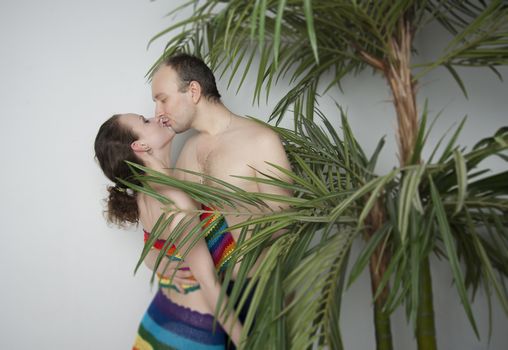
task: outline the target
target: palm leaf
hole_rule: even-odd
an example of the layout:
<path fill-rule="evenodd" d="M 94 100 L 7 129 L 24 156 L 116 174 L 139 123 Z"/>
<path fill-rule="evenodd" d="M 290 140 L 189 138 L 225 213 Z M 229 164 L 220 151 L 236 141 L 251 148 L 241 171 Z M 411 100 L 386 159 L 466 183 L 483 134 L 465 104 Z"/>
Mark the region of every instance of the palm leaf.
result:
<path fill-rule="evenodd" d="M 474 319 L 469 301 L 467 296 L 459 263 L 449 224 L 446 215 L 441 198 L 431 178 L 429 179 L 433 204 L 436 208 L 436 216 L 439 226 L 439 230 L 442 236 L 447 251 L 447 255 L 450 262 L 454 279 L 460 298 L 469 320 L 477 336 L 478 336 L 478 332 L 475 320 Z"/>

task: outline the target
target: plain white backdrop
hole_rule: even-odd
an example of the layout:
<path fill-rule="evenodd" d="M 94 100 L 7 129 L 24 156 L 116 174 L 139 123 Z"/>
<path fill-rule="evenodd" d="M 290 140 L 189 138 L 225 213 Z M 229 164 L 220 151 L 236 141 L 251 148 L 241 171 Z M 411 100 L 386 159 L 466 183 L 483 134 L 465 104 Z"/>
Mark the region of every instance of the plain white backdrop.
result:
<path fill-rule="evenodd" d="M 139 321 L 155 290 L 149 286 L 149 272 L 144 268 L 134 277 L 133 270 L 142 247 L 140 229 L 121 230 L 107 225 L 102 215 L 103 203 L 107 182 L 93 158 L 93 142 L 99 125 L 113 113 L 135 112 L 150 116 L 154 114 L 149 86 L 144 75 L 163 49 L 164 39 L 146 49 L 149 39 L 179 18 L 163 16 L 183 1 L 113 0 L 66 1 L 62 0 L 30 1 L 3 0 L 0 4 L 0 85 L 2 169 L 0 173 L 1 194 L 0 271 L 0 335 L 3 349 L 127 349 L 131 346 Z M 448 74 L 439 68 L 422 81 L 419 105 L 428 97 L 433 115 L 444 108 L 443 116 L 437 124 L 433 141 L 466 114 L 470 117 L 458 142 L 470 146 L 507 123 L 508 87 L 486 69 L 462 70 L 471 98 L 466 100 Z M 488 346 L 488 318 L 486 298 L 479 292 L 474 305 L 482 340 L 475 338 L 457 298 L 447 265 L 433 260 L 434 302 L 439 349 L 505 349 L 508 344 L 508 319 L 498 303 L 494 303 L 492 338 Z M 387 135 L 387 144 L 378 171 L 382 174 L 396 164 L 393 110 L 389 100 L 389 91 L 382 80 L 367 71 L 360 75 L 348 77 L 343 83 L 344 92 L 334 92 L 334 98 L 347 109 L 352 126 L 367 153 L 371 153 L 380 137 Z M 369 278 L 365 275 L 347 291 L 343 302 L 341 323 L 346 349 L 373 349 L 374 345 Z M 252 75 L 238 95 L 233 87 L 226 91 L 226 78 L 218 82 L 226 105 L 238 114 L 255 116 L 265 120 L 285 89 L 284 83 L 270 97 L 267 104 L 251 105 Z M 402 310 L 393 316 L 392 328 L 396 350 L 416 349 Z M 442 45 L 441 33 L 430 28 L 417 39 L 422 60 L 431 59 Z M 320 105 L 338 127 L 338 115 L 331 98 L 325 97 Z M 504 164 L 494 161 L 488 165 L 499 170 Z M 186 136 L 179 136 L 179 145 Z M 508 70 L 502 69 L 506 79 Z"/>

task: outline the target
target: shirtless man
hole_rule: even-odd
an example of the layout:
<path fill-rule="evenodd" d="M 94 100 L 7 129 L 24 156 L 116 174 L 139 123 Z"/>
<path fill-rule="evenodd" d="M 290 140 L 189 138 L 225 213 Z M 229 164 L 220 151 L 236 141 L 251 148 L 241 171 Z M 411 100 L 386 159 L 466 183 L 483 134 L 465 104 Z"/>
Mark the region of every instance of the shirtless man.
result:
<path fill-rule="evenodd" d="M 157 69 L 152 79 L 152 96 L 156 106 L 155 112 L 159 122 L 171 127 L 178 134 L 194 128 L 198 133 L 186 141 L 176 163 L 176 168 L 185 169 L 205 174 L 222 180 L 249 192 L 258 192 L 291 196 L 289 192 L 284 189 L 238 178 L 231 175 L 250 177 L 263 177 L 262 173 L 274 175 L 286 180 L 288 179 L 267 163 L 276 164 L 290 170 L 290 165 L 282 144 L 277 134 L 270 129 L 251 120 L 235 115 L 221 102 L 213 74 L 207 65 L 198 58 L 184 54 L 168 57 Z M 201 177 L 178 171 L 177 178 L 202 183 L 208 183 Z M 229 227 L 245 220 L 245 216 L 225 215 Z M 274 210 L 282 209 L 281 203 L 266 203 Z M 173 282 L 181 284 L 184 273 L 178 273 Z M 234 238 L 239 239 L 240 231 L 232 231 Z M 259 209 L 252 207 L 251 212 L 259 212 Z M 236 279 L 237 266 L 233 274 L 233 279 Z M 243 322 L 244 314 L 239 317 Z"/>

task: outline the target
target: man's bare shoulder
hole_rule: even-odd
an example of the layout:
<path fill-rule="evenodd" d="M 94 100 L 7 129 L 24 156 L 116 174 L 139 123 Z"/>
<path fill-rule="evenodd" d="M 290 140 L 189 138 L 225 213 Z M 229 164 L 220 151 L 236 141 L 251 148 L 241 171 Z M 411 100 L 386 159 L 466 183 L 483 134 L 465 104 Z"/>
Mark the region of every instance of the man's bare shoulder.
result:
<path fill-rule="evenodd" d="M 281 144 L 281 141 L 277 133 L 269 127 L 263 124 L 250 119 L 242 118 L 234 132 L 236 138 L 240 138 L 244 142 L 251 144 L 260 145 L 266 145 Z"/>

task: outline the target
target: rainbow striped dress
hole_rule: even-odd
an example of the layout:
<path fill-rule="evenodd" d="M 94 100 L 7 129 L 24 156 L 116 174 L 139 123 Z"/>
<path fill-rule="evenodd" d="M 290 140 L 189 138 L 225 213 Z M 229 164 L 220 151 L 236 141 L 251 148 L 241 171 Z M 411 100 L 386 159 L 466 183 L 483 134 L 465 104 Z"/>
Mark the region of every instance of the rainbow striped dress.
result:
<path fill-rule="evenodd" d="M 139 327 L 133 350 L 156 350 L 179 349 L 214 350 L 224 349 L 227 335 L 218 323 L 214 322 L 214 316 L 210 314 L 203 314 L 186 307 L 174 303 L 163 293 L 161 288 L 172 288 L 176 290 L 176 287 L 170 284 L 168 279 L 160 277 L 159 285 L 160 287 L 144 316 Z M 208 231 L 205 239 L 217 270 L 220 274 L 225 270 L 236 246 L 235 240 L 230 232 L 226 231 L 228 227 L 224 216 L 210 208 L 202 205 L 202 209 L 207 212 L 200 214 L 200 219 L 204 222 L 204 226 Z M 175 254 L 176 247 L 172 246 L 166 254 L 173 260 L 181 260 L 181 256 Z M 199 284 L 184 286 L 185 294 L 199 289 Z M 164 246 L 165 240 L 157 240 L 153 247 L 160 250 Z M 144 231 L 145 243 L 149 237 L 149 233 Z"/>

